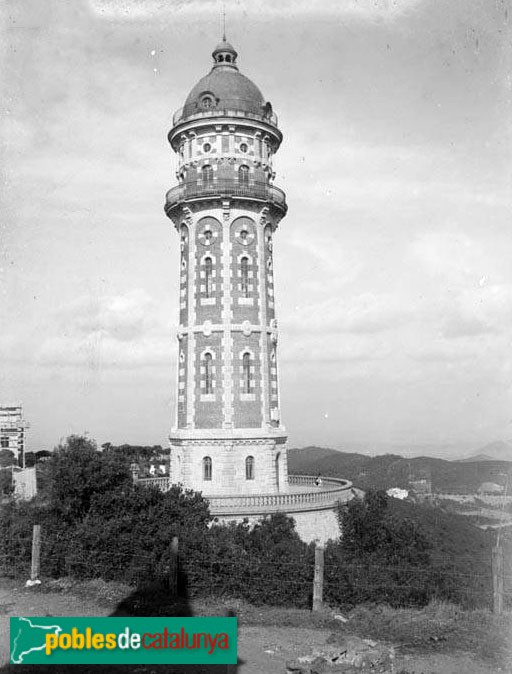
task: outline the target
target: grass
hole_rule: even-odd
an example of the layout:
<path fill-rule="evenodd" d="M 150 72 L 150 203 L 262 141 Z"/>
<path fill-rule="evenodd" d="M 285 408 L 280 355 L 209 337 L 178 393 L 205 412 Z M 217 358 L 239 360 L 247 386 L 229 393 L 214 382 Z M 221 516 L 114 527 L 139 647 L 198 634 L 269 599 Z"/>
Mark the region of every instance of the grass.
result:
<path fill-rule="evenodd" d="M 492 663 L 497 667 L 512 668 L 512 654 L 510 636 L 512 632 L 512 612 L 507 612 L 502 616 L 493 615 L 490 611 L 481 609 L 469 610 L 448 602 L 434 601 L 422 609 L 405 608 L 398 609 L 383 605 L 361 605 L 343 614 L 346 623 L 334 618 L 335 612 L 327 608 L 321 612 L 275 606 L 255 606 L 239 599 L 213 598 L 190 599 L 189 605 L 193 615 L 211 616 L 226 615 L 228 611 L 233 611 L 242 625 L 261 626 L 297 627 L 313 629 L 326 629 L 339 634 L 349 634 L 394 644 L 402 653 L 447 653 L 457 651 L 469 652 L 479 659 Z M 100 605 L 114 609 L 118 603 L 132 592 L 133 588 L 120 583 L 99 580 L 79 581 L 62 579 L 45 582 L 39 592 L 64 592 L 96 602 Z"/>

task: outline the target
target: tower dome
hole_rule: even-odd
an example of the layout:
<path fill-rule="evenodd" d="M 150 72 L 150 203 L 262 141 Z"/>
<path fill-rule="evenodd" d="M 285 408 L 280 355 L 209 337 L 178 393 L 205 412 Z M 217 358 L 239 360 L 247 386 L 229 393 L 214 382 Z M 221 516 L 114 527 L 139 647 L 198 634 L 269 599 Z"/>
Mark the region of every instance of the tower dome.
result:
<path fill-rule="evenodd" d="M 212 51 L 213 65 L 211 71 L 196 84 L 188 95 L 181 113 L 181 119 L 200 113 L 214 113 L 215 111 L 232 110 L 239 112 L 244 112 L 268 118 L 272 113 L 271 104 L 266 102 L 259 88 L 248 78 L 239 72 L 236 60 L 238 55 L 235 49 L 225 38 Z"/>

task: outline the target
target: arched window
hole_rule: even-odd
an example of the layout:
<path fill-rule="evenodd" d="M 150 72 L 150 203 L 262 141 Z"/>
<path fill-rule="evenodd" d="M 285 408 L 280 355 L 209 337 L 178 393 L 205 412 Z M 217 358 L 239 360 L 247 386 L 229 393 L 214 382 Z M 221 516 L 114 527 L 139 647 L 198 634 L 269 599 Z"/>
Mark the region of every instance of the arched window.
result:
<path fill-rule="evenodd" d="M 247 352 L 243 354 L 242 363 L 242 369 L 243 393 L 247 394 L 251 393 L 251 375 L 250 371 L 251 361 L 251 355 Z"/>
<path fill-rule="evenodd" d="M 249 185 L 249 167 L 245 165 L 243 165 L 239 167 L 238 174 L 239 185 L 242 187 L 248 187 Z"/>
<path fill-rule="evenodd" d="M 241 290 L 244 297 L 249 297 L 249 259 L 245 256 L 241 258 L 240 264 L 241 282 Z"/>
<path fill-rule="evenodd" d="M 212 461 L 211 457 L 207 456 L 205 457 L 204 457 L 202 461 L 203 469 L 203 480 L 206 481 L 211 481 L 212 479 Z"/>
<path fill-rule="evenodd" d="M 205 394 L 208 395 L 213 393 L 213 359 L 211 353 L 206 353 L 204 357 L 204 368 Z"/>
<path fill-rule="evenodd" d="M 253 456 L 248 456 L 246 459 L 245 464 L 246 480 L 254 480 L 255 478 L 254 473 L 255 461 Z"/>
<path fill-rule="evenodd" d="M 213 262 L 211 257 L 205 257 L 205 293 L 207 298 L 212 297 L 213 287 L 212 276 L 213 278 Z"/>
<path fill-rule="evenodd" d="M 213 183 L 213 170 L 212 166 L 208 165 L 202 167 L 201 172 L 203 183 L 203 187 L 211 187 Z"/>

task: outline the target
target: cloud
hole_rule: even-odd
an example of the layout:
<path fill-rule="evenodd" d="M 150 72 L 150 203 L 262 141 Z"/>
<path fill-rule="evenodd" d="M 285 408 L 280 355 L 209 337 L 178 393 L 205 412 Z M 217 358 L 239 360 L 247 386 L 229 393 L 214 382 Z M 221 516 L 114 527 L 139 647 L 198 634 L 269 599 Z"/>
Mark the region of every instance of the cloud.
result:
<path fill-rule="evenodd" d="M 457 338 L 494 333 L 499 334 L 512 332 L 512 284 L 494 284 L 486 285 L 482 278 L 481 284 L 475 288 L 461 290 L 455 301 L 452 315 L 444 319 L 443 334 L 445 338 Z"/>
<path fill-rule="evenodd" d="M 258 12 L 262 13 L 287 17 L 291 14 L 319 14 L 351 17 L 367 20 L 392 20 L 410 11 L 420 4 L 423 0 L 374 0 L 370 2 L 362 2 L 358 0 L 346 0 L 342 4 L 337 0 L 287 0 L 277 3 L 267 0 L 259 0 L 256 6 Z M 118 20 L 134 20 L 163 15 L 210 13 L 220 17 L 220 7 L 217 0 L 177 0 L 166 2 L 159 0 L 89 0 L 90 7 L 97 15 Z M 226 9 L 228 18 L 235 13 L 247 13 L 255 10 L 255 4 L 247 0 L 228 3 Z"/>
<path fill-rule="evenodd" d="M 410 313 L 402 304 L 399 297 L 389 294 L 362 293 L 354 296 L 336 297 L 330 297 L 322 302 L 302 306 L 286 319 L 287 328 L 299 334 L 305 334 L 309 332 L 325 334 L 338 333 L 371 334 L 377 333 L 394 328 L 408 320 Z"/>
<path fill-rule="evenodd" d="M 50 330 L 58 332 L 46 336 L 36 354 L 36 361 L 46 366 L 65 367 L 72 365 L 81 366 L 94 370 L 105 368 L 133 368 L 168 365 L 173 354 L 170 336 L 170 326 L 160 315 L 157 303 L 144 291 L 137 289 L 122 295 L 112 295 L 96 297 L 84 296 L 55 312 Z"/>

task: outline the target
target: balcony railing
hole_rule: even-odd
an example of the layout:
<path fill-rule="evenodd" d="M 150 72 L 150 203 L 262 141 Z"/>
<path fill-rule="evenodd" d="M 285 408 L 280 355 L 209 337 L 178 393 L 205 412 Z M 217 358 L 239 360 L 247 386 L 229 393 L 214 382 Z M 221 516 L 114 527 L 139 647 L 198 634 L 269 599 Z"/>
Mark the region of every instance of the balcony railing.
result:
<path fill-rule="evenodd" d="M 245 197 L 270 202 L 285 211 L 287 210 L 285 193 L 279 188 L 264 182 L 250 180 L 246 183 L 235 179 L 213 178 L 210 183 L 200 179 L 184 182 L 170 189 L 166 195 L 166 211 L 188 199 L 217 196 L 221 197 L 226 196 Z"/>
<path fill-rule="evenodd" d="M 270 104 L 259 105 L 253 101 L 238 99 L 222 99 L 217 105 L 214 101 L 212 107 L 203 107 L 205 102 L 197 101 L 188 104 L 176 111 L 173 116 L 173 126 L 185 121 L 196 118 L 203 118 L 224 116 L 255 119 L 266 122 L 274 126 L 278 127 L 278 119 L 276 114 L 272 110 Z"/>
<path fill-rule="evenodd" d="M 349 501 L 352 496 L 352 483 L 346 480 L 334 478 L 322 478 L 322 486 L 316 486 L 316 476 L 289 475 L 289 484 L 291 489 L 288 493 L 247 495 L 209 496 L 204 497 L 209 501 L 210 511 L 213 516 L 242 515 L 251 515 L 267 514 L 280 511 L 293 512 L 328 509 L 335 507 L 337 503 Z M 138 484 L 158 487 L 163 491 L 167 491 L 171 485 L 171 479 L 168 477 L 140 478 Z M 300 491 L 293 491 L 294 486 L 301 487 Z M 311 491 L 305 491 L 302 487 L 311 487 Z"/>

